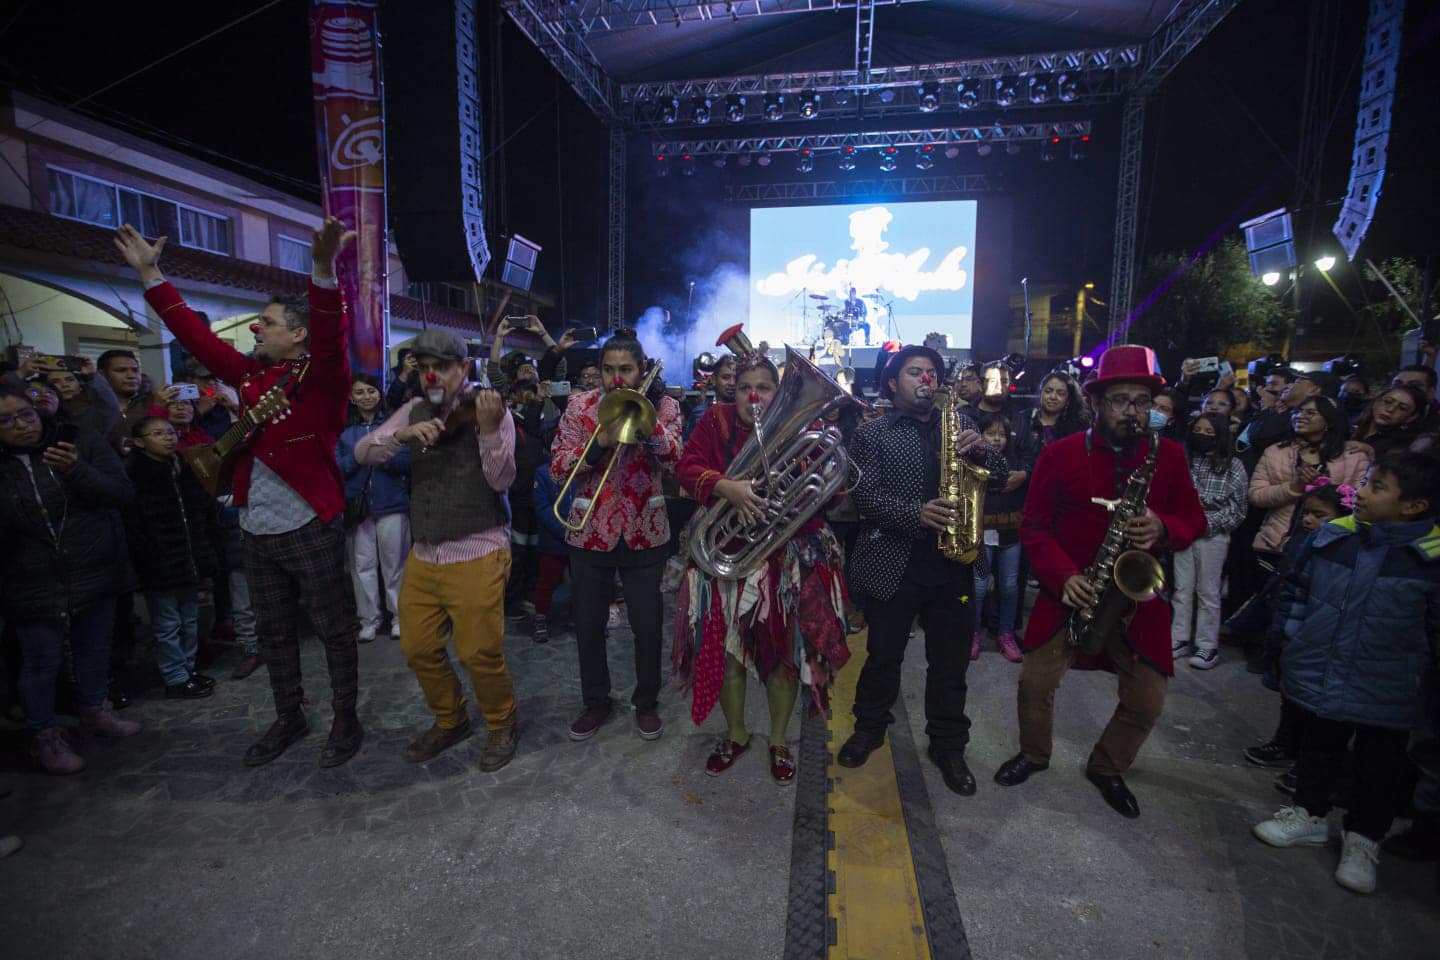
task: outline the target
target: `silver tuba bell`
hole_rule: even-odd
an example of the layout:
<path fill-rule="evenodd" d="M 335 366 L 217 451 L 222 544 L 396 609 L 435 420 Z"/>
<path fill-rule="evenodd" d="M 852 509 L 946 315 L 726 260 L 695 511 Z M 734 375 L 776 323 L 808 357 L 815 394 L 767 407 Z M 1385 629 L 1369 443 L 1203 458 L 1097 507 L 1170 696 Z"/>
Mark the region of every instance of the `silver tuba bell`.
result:
<path fill-rule="evenodd" d="M 714 578 L 742 579 L 758 571 L 768 558 L 837 493 L 849 474 L 849 463 L 837 427 L 816 427 L 816 421 L 829 409 L 841 403 L 860 403 L 833 380 L 787 345 L 784 375 L 775 396 L 725 473 L 731 479 L 750 479 L 767 504 L 764 521 L 746 524 L 731 504 L 722 499 L 695 512 L 689 548 L 696 566 Z"/>

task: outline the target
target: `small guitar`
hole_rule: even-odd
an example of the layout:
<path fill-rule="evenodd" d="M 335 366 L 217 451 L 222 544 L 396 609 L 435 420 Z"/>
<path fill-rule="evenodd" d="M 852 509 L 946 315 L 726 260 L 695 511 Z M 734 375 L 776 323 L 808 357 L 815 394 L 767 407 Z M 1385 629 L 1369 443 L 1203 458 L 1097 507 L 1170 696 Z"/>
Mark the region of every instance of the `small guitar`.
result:
<path fill-rule="evenodd" d="M 235 464 L 240 454 L 251 446 L 268 423 L 288 417 L 289 402 L 283 390 L 292 375 L 287 372 L 269 389 L 213 444 L 186 449 L 181 453 L 184 459 L 202 485 L 211 496 L 220 497 L 229 491 Z"/>

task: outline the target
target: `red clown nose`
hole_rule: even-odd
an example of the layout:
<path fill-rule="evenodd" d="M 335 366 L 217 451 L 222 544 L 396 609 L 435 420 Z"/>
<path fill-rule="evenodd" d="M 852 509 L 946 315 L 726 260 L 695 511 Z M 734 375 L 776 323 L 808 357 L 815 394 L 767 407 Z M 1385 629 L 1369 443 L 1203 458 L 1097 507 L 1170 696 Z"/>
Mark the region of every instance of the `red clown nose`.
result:
<path fill-rule="evenodd" d="M 753 405 L 760 403 L 760 396 L 757 391 L 752 390 L 749 394 L 748 399 L 749 403 Z"/>
<path fill-rule="evenodd" d="M 258 335 L 261 331 L 261 327 L 259 323 L 252 323 L 249 327 L 250 331 L 254 334 Z"/>
<path fill-rule="evenodd" d="M 922 374 L 921 380 L 922 384 L 928 385 L 932 382 L 932 378 L 930 374 Z"/>
<path fill-rule="evenodd" d="M 615 388 L 621 388 L 623 385 L 623 379 L 618 376 L 614 378 L 612 385 Z"/>
<path fill-rule="evenodd" d="M 434 371 L 426 372 L 426 382 L 432 384 L 437 383 L 437 376 Z"/>

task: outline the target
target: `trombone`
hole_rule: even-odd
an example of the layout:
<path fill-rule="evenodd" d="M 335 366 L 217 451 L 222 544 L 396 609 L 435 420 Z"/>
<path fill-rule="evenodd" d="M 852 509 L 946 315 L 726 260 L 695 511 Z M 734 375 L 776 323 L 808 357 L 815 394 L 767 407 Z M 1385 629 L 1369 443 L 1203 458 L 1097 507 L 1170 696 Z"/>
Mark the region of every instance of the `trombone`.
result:
<path fill-rule="evenodd" d="M 662 368 L 662 362 L 657 359 L 637 389 L 613 388 L 604 395 L 597 405 L 597 426 L 582 450 L 580 456 L 557 496 L 551 510 L 558 522 L 570 532 L 579 532 L 586 527 L 602 490 L 615 463 L 620 457 L 622 447 L 644 441 L 653 434 L 657 418 L 657 411 L 646 395 Z M 612 428 L 612 435 L 616 448 L 600 479 L 578 524 L 572 524 L 560 513 L 559 508 L 573 484 L 591 448 L 601 431 Z"/>

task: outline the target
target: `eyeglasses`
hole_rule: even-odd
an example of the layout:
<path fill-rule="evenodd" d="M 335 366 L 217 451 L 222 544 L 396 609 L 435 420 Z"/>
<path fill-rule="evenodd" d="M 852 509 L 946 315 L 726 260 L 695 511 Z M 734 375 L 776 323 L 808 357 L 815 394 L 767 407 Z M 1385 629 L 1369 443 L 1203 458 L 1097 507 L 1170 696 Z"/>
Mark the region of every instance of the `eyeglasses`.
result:
<path fill-rule="evenodd" d="M 1141 412 L 1150 409 L 1153 403 L 1153 398 L 1145 394 L 1133 397 L 1120 395 L 1118 396 L 1108 396 L 1103 398 L 1105 404 L 1112 413 L 1120 414 L 1125 412 L 1127 408 L 1133 407 L 1136 411 Z"/>
<path fill-rule="evenodd" d="M 0 417 L 0 429 L 11 429 L 18 423 L 29 424 L 38 420 L 39 414 L 32 408 L 28 408 L 20 411 L 13 415 Z"/>

